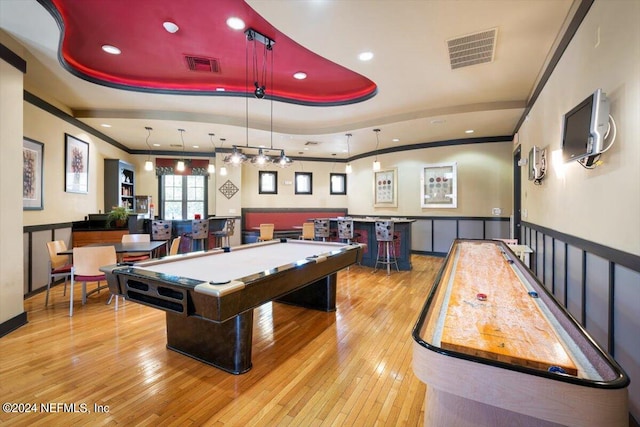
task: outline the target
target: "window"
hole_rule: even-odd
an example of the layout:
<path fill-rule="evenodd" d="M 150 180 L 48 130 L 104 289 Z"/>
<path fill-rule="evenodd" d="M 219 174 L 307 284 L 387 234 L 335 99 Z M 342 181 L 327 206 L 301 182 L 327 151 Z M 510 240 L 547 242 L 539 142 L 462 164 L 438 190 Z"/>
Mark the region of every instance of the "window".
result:
<path fill-rule="evenodd" d="M 295 172 L 295 194 L 312 194 L 312 174 L 305 172 Z"/>
<path fill-rule="evenodd" d="M 259 194 L 277 194 L 277 172 L 273 171 L 259 171 Z"/>
<path fill-rule="evenodd" d="M 347 175 L 344 173 L 330 173 L 330 195 L 346 195 L 346 183 Z"/>
<path fill-rule="evenodd" d="M 204 219 L 207 216 L 206 207 L 207 181 L 206 176 L 198 175 L 163 175 L 160 180 L 161 210 L 160 214 L 163 219 L 171 220 L 194 219 L 195 214 L 200 214 Z"/>

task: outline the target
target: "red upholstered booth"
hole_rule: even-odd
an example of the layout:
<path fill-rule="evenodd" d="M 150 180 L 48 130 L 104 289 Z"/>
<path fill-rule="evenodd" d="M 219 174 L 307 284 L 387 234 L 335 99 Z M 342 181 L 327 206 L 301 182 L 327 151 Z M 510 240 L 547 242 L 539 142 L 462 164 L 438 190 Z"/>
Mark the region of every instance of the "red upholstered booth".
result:
<path fill-rule="evenodd" d="M 302 224 L 315 218 L 334 218 L 347 215 L 347 209 L 315 209 L 307 208 L 303 209 L 287 208 L 244 208 L 242 211 L 242 219 L 243 241 L 250 242 L 252 236 L 259 234 L 258 227 L 263 223 L 273 223 L 275 226 L 275 237 L 296 237 L 301 233 L 301 229 L 296 229 L 295 226 L 302 226 Z"/>

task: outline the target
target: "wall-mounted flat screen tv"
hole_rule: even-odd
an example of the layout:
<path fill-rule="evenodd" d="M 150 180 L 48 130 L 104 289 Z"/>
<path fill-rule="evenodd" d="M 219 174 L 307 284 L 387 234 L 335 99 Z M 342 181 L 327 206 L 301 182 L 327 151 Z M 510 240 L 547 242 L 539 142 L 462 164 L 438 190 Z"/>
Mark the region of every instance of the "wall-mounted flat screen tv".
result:
<path fill-rule="evenodd" d="M 562 147 L 563 159 L 565 162 L 589 158 L 598 154 L 603 150 L 604 142 L 604 137 L 608 129 L 609 121 L 609 103 L 605 94 L 601 89 L 597 89 L 596 91 L 564 115 L 563 120 Z"/>

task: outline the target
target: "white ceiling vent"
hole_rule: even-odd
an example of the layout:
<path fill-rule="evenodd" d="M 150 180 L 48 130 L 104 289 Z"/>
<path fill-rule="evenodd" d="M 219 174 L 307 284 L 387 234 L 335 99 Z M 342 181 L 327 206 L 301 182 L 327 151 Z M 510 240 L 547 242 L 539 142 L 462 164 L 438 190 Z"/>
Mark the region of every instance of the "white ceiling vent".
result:
<path fill-rule="evenodd" d="M 494 61 L 495 45 L 497 34 L 497 28 L 480 32 L 453 39 L 447 40 L 448 49 L 449 53 L 451 68 L 454 69 L 482 63 L 490 62 Z"/>

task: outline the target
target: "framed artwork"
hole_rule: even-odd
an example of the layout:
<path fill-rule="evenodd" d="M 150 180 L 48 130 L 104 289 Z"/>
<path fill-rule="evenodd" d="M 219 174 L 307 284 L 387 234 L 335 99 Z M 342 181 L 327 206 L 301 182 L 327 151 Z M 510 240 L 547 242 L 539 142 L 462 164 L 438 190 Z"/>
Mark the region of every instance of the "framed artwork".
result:
<path fill-rule="evenodd" d="M 44 159 L 43 154 L 44 148 L 44 144 L 24 137 L 23 142 L 23 210 L 43 210 L 43 165 Z"/>
<path fill-rule="evenodd" d="M 373 176 L 374 178 L 374 207 L 397 207 L 397 168 L 384 170 L 375 171 Z"/>
<path fill-rule="evenodd" d="M 330 195 L 347 195 L 346 189 L 346 185 L 347 173 L 330 173 Z"/>
<path fill-rule="evenodd" d="M 295 172 L 295 194 L 303 194 L 312 195 L 312 173 L 308 172 Z"/>
<path fill-rule="evenodd" d="M 89 144 L 65 133 L 65 191 L 71 193 L 81 193 L 88 194 Z"/>
<path fill-rule="evenodd" d="M 258 171 L 259 175 L 259 194 L 277 194 L 277 171 Z"/>
<path fill-rule="evenodd" d="M 421 207 L 426 208 L 457 208 L 457 166 L 454 161 L 453 163 L 447 163 L 424 165 L 422 171 L 420 180 L 421 190 Z"/>

